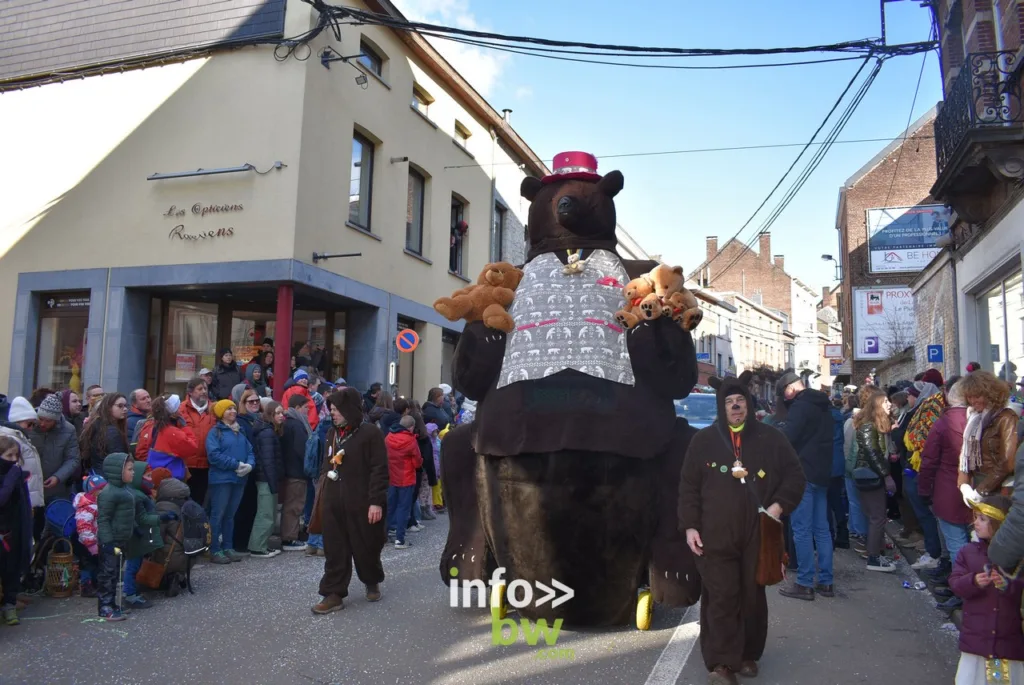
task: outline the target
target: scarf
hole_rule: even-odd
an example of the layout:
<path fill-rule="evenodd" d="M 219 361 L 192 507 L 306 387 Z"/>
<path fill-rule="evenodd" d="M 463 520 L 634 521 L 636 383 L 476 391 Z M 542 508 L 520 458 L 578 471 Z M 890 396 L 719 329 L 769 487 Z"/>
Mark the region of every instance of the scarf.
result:
<path fill-rule="evenodd" d="M 237 420 L 232 424 L 228 424 L 222 421 L 222 423 L 236 433 L 240 432 L 240 425 Z"/>
<path fill-rule="evenodd" d="M 307 413 L 301 412 L 297 409 L 293 407 L 286 410 L 286 416 L 294 418 L 300 421 L 305 429 L 307 438 L 312 432 Z"/>
<path fill-rule="evenodd" d="M 984 422 L 992 410 L 987 410 L 979 413 L 972 408 L 968 408 L 967 415 L 967 423 L 964 430 L 960 458 L 959 469 L 961 473 L 971 473 L 977 470 L 981 465 L 981 454 L 980 441 Z"/>
<path fill-rule="evenodd" d="M 190 398 L 189 400 L 191 405 L 195 408 L 195 410 L 201 414 L 206 412 L 210 405 L 209 402 L 201 406 L 196 404 L 195 401 Z"/>

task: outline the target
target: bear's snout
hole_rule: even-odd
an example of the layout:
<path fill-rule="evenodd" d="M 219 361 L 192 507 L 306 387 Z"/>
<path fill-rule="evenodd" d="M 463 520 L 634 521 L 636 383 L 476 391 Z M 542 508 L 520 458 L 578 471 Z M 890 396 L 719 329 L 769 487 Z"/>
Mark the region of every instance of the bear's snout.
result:
<path fill-rule="evenodd" d="M 557 212 L 560 223 L 565 223 L 565 220 L 571 220 L 577 212 L 578 208 L 578 201 L 572 197 L 567 195 L 560 198 L 557 203 Z"/>

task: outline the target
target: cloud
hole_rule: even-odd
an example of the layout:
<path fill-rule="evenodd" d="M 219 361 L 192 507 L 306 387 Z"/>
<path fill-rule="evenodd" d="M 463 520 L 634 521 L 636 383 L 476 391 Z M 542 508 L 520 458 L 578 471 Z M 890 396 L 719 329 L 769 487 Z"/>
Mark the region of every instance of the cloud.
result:
<path fill-rule="evenodd" d="M 523 100 L 532 97 L 533 93 L 532 87 L 527 86 L 521 86 L 516 89 L 515 94 L 515 98 L 519 100 Z"/>
<path fill-rule="evenodd" d="M 489 95 L 508 63 L 510 55 L 437 38 L 427 38 L 431 43 L 475 89 L 485 96 Z M 469 0 L 395 0 L 395 5 L 410 20 L 453 26 L 464 29 L 485 30 L 477 20 L 470 8 Z"/>

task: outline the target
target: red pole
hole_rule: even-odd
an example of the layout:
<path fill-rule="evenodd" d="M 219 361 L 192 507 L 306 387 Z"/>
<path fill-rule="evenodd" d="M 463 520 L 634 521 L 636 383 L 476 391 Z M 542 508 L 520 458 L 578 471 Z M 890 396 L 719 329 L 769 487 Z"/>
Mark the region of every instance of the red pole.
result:
<path fill-rule="evenodd" d="M 274 342 L 275 355 L 273 372 L 274 376 L 274 387 L 273 396 L 279 403 L 283 394 L 285 384 L 290 375 L 290 365 L 293 323 L 293 286 L 289 284 L 283 284 L 278 287 L 278 296 Z"/>

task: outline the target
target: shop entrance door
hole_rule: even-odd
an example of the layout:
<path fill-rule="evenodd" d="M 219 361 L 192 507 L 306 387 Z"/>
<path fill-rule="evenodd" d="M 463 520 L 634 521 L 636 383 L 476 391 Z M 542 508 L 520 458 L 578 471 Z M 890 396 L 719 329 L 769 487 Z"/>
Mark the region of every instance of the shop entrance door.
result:
<path fill-rule="evenodd" d="M 396 377 L 397 383 L 391 389 L 391 393 L 396 397 L 403 397 L 410 400 L 417 399 L 413 396 L 414 386 L 413 388 L 415 352 L 398 352 L 393 340 L 391 344 L 397 355 L 397 368 Z M 399 319 L 397 325 L 398 331 L 409 329 L 416 330 L 412 321 Z"/>

